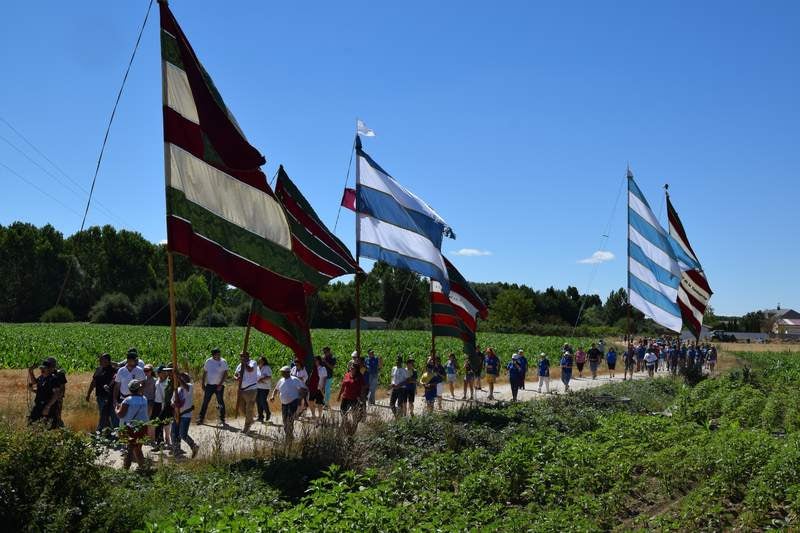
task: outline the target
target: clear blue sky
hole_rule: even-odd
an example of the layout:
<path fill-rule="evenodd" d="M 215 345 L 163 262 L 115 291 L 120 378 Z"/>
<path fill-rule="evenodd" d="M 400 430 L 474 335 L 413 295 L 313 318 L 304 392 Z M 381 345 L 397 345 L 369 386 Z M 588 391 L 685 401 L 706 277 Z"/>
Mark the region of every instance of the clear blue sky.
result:
<path fill-rule="evenodd" d="M 444 249 L 469 280 L 523 282 L 539 289 L 571 285 L 603 295 L 625 284 L 625 197 L 614 213 L 607 247 L 617 258 L 599 265 L 592 287 L 587 287 L 594 266 L 577 263 L 599 249 L 628 160 L 656 213 L 666 217 L 660 186 L 669 181 L 673 199 L 715 291 L 712 303 L 719 314 L 736 314 L 778 304 L 800 308 L 798 232 L 800 228 L 800 3 L 792 1 L 545 2 L 292 2 L 172 0 L 171 8 L 249 138 L 267 157 L 270 176 L 282 162 L 327 223 L 334 225 L 358 115 L 379 135 L 365 141 L 365 149 L 395 177 L 426 200 L 455 228 L 458 240 L 445 242 Z M 0 27 L 0 114 L 86 189 L 89 185 L 106 122 L 148 1 L 144 0 L 6 3 Z M 89 223 L 125 226 L 158 243 L 165 235 L 158 15 L 155 4 L 113 128 L 100 175 Z M 85 198 L 68 190 L 0 139 L 0 161 L 60 200 L 58 204 L 0 166 L 4 196 L 0 225 L 16 220 L 53 224 L 68 235 L 79 227 L 81 210 Z M 353 246 L 353 213 L 343 212 L 337 233 Z M 41 160 L 0 121 L 0 135 Z M 464 247 L 492 253 L 484 256 L 451 256 Z"/>

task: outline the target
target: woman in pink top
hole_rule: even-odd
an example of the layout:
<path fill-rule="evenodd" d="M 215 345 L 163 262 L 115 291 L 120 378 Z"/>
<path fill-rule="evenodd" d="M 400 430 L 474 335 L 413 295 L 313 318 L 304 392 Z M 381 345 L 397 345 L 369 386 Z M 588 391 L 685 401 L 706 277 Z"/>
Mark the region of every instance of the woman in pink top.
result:
<path fill-rule="evenodd" d="M 582 372 L 587 356 L 586 352 L 584 352 L 582 348 L 579 348 L 575 354 L 575 363 L 579 373 L 579 377 L 582 378 Z"/>

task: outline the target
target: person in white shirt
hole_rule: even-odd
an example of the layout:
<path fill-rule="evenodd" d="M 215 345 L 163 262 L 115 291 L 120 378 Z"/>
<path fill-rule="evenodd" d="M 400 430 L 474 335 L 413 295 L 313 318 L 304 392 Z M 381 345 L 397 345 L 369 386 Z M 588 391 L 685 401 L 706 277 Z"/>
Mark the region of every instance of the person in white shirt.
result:
<path fill-rule="evenodd" d="M 309 395 L 310 409 L 312 418 L 316 418 L 317 414 L 321 418 L 324 405 L 324 398 L 325 384 L 328 378 L 327 371 L 321 356 L 314 356 L 314 367 L 311 374 L 307 382 L 307 386 L 309 390 Z"/>
<path fill-rule="evenodd" d="M 181 441 L 185 441 L 190 446 L 192 458 L 196 457 L 198 450 L 198 446 L 188 433 L 190 424 L 192 419 L 193 401 L 193 388 L 190 375 L 185 372 L 178 373 L 178 381 L 179 385 L 173 394 L 171 403 L 178 417 L 177 421 L 173 420 L 172 425 L 172 432 L 173 454 L 180 455 L 184 453 L 181 449 Z"/>
<path fill-rule="evenodd" d="M 236 368 L 234 376 L 238 382 L 237 399 L 237 413 L 240 407 L 244 409 L 245 419 L 245 423 L 243 429 L 243 433 L 248 433 L 253 422 L 257 393 L 257 385 L 259 377 L 259 372 L 258 367 L 255 361 L 251 360 L 247 352 L 243 352 L 240 356 L 240 363 Z"/>
<path fill-rule="evenodd" d="M 114 379 L 113 402 L 115 410 L 122 399 L 128 397 L 131 393 L 129 389 L 129 384 L 133 379 L 144 381 L 146 377 L 143 369 L 137 366 L 138 358 L 138 354 L 133 351 L 129 351 L 126 360 L 126 364 L 118 369 Z"/>
<path fill-rule="evenodd" d="M 169 378 L 173 369 L 164 365 L 159 365 L 156 370 L 158 380 L 155 385 L 154 408 L 151 419 L 156 422 L 153 434 L 154 440 L 154 449 L 160 449 L 164 444 L 171 450 L 171 431 L 164 431 L 164 426 L 170 425 L 170 421 L 173 417 L 173 410 L 171 404 L 172 385 Z"/>
<path fill-rule="evenodd" d="M 282 416 L 285 435 L 287 440 L 293 440 L 293 435 L 294 419 L 301 400 L 306 398 L 308 394 L 308 388 L 301 380 L 294 376 L 290 375 L 291 370 L 289 366 L 285 366 L 280 369 L 281 377 L 272 391 L 270 397 L 270 401 L 274 401 L 276 393 L 279 393 L 282 406 Z"/>
<path fill-rule="evenodd" d="M 309 375 L 305 367 L 305 364 L 300 356 L 296 356 L 296 358 L 291 367 L 290 375 L 294 376 L 301 380 L 303 383 L 307 383 Z"/>
<path fill-rule="evenodd" d="M 396 360 L 396 364 L 391 371 L 391 379 L 390 384 L 391 388 L 390 407 L 395 417 L 405 416 L 406 412 L 406 392 L 407 386 L 406 382 L 409 376 L 408 372 L 404 366 L 403 356 L 398 356 Z"/>
<path fill-rule="evenodd" d="M 259 373 L 257 385 L 257 393 L 256 402 L 258 414 L 257 422 L 270 421 L 271 415 L 267 400 L 272 384 L 271 385 L 272 371 L 265 356 L 260 356 L 257 361 Z"/>
<path fill-rule="evenodd" d="M 224 427 L 225 423 L 224 385 L 229 369 L 227 361 L 221 357 L 221 352 L 219 348 L 214 348 L 211 352 L 211 357 L 205 361 L 201 381 L 204 393 L 203 399 L 198 417 L 196 423 L 202 425 L 211 399 L 214 394 L 216 397 L 219 421 Z"/>
<path fill-rule="evenodd" d="M 118 406 L 116 410 L 120 423 L 119 435 L 122 440 L 127 442 L 127 450 L 123 464 L 126 470 L 130 468 L 132 459 L 142 468 L 144 464 L 144 457 L 142 451 L 142 442 L 147 433 L 148 409 L 148 402 L 142 395 L 143 382 L 134 379 L 128 383 L 130 394 Z"/>
<path fill-rule="evenodd" d="M 653 377 L 656 363 L 658 359 L 658 357 L 652 350 L 648 350 L 646 354 L 644 359 L 645 363 L 648 373 L 649 377 Z"/>

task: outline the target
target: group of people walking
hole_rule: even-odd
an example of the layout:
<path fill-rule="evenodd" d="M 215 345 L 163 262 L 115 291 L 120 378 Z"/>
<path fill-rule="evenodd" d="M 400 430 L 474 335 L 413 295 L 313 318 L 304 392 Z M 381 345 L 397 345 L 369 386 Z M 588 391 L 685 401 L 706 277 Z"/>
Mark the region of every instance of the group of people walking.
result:
<path fill-rule="evenodd" d="M 143 461 L 142 442 L 148 436 L 155 449 L 163 449 L 176 455 L 185 455 L 181 443 L 187 444 L 194 458 L 200 449 L 189 433 L 194 411 L 194 382 L 188 372 L 174 373 L 172 368 L 163 364 L 154 367 L 141 359 L 136 348 L 130 348 L 123 362 L 115 363 L 107 352 L 101 355 L 85 396 L 87 403 L 94 392 L 98 414 L 97 433 L 118 429 L 116 437 L 128 445 L 124 466 Z M 200 383 L 202 398 L 195 422 L 203 425 L 212 399 L 216 399 L 217 421 L 226 428 L 225 387 L 231 382 L 236 388 L 236 412 L 244 414 L 243 434 L 250 433 L 254 422 L 269 423 L 272 416 L 270 405 L 279 396 L 283 429 L 288 440 L 293 438 L 295 420 L 308 410 L 312 421 L 319 423 L 330 408 L 332 380 L 338 360 L 327 346 L 321 356 L 315 356 L 310 367 L 300 357 L 279 369 L 280 377 L 273 384 L 273 371 L 266 357 L 262 356 L 254 360 L 244 351 L 232 373 L 219 348 L 213 349 L 203 365 Z M 395 417 L 413 415 L 418 389 L 422 390 L 425 412 L 441 409 L 446 390 L 456 400 L 457 381 L 461 378 L 461 400 L 475 400 L 475 390 L 482 391 L 485 383 L 489 400 L 495 399 L 495 386 L 503 371 L 507 374 L 513 401 L 517 401 L 519 390 L 526 390 L 529 362 L 523 349 L 516 350 L 504 365 L 493 348 L 478 349 L 473 357 L 466 357 L 461 364 L 453 352 L 444 361 L 433 351 L 419 372 L 413 358 L 398 355 L 391 370 L 389 384 L 389 406 Z M 696 367 L 714 373 L 718 353 L 715 346 L 669 340 L 640 339 L 630 343 L 621 356 L 624 367 L 623 379 L 633 379 L 635 372 L 646 372 L 652 377 L 658 372 L 676 373 L 683 368 Z M 371 348 L 365 357 L 354 351 L 345 371 L 337 397 L 345 428 L 354 432 L 370 405 L 375 405 L 383 361 Z M 41 422 L 52 428 L 64 426 L 61 416 L 67 378 L 52 356 L 39 364 L 40 376 L 34 376 L 34 366 L 29 369 L 29 386 L 36 393 L 29 417 L 30 423 Z M 614 379 L 618 355 L 614 345 L 607 349 L 601 339 L 586 350 L 564 344 L 559 362 L 563 391 L 569 391 L 571 379 L 587 376 L 596 381 L 601 365 L 605 363 L 610 378 Z M 550 393 L 551 359 L 542 351 L 535 363 L 537 393 Z"/>
<path fill-rule="evenodd" d="M 718 356 L 717 348 L 713 345 L 694 342 L 683 342 L 669 339 L 665 340 L 642 339 L 629 344 L 628 348 L 624 354 L 625 368 L 625 378 L 629 374 L 633 377 L 633 372 L 647 372 L 651 378 L 658 372 L 668 372 L 674 376 L 683 370 L 693 368 L 701 371 L 706 370 L 713 375 L 716 368 Z"/>

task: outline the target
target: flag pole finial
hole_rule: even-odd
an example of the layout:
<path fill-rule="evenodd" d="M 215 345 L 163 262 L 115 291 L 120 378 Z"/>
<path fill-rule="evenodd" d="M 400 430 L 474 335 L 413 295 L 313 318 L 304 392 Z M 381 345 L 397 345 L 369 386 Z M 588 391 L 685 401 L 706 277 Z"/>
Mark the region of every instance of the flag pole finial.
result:
<path fill-rule="evenodd" d="M 665 184 L 664 185 L 665 194 L 668 198 L 669 196 L 669 184 L 667 183 Z"/>

